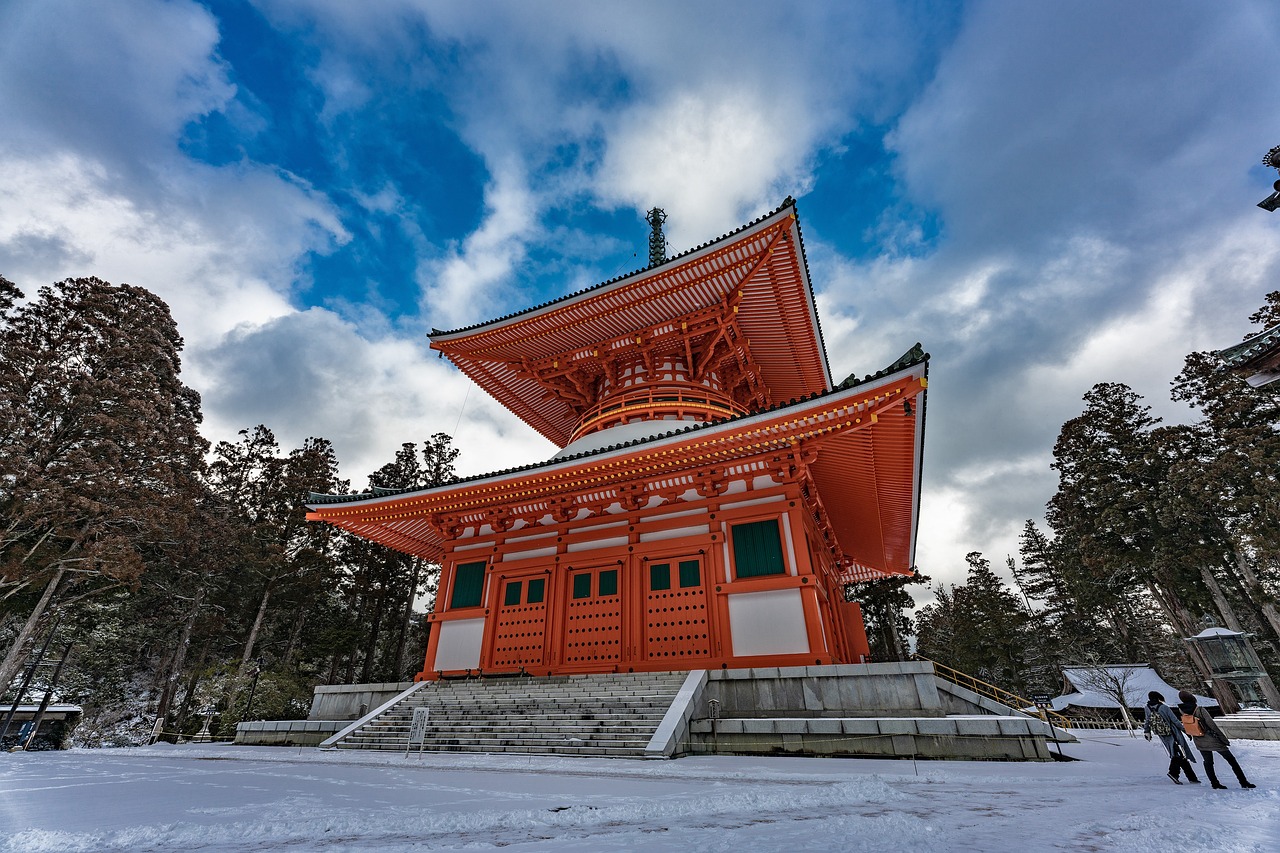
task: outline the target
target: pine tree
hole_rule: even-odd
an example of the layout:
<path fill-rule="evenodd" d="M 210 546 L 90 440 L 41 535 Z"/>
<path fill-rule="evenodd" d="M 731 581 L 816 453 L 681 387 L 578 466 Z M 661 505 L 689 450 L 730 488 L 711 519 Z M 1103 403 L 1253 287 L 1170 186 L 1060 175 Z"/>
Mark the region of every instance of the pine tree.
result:
<path fill-rule="evenodd" d="M 1025 662 L 1030 655 L 1034 642 L 1029 613 L 1024 605 L 992 568 L 988 560 L 979 552 L 972 552 L 965 556 L 969 568 L 965 583 L 948 591 L 941 586 L 935 590 L 936 602 L 922 609 L 918 618 L 918 650 L 921 655 L 1009 690 L 1025 692 L 1029 682 Z"/>
<path fill-rule="evenodd" d="M 0 469 L 6 473 L 0 492 L 0 583 L 7 612 L 26 617 L 0 668 L 0 685 L 7 684 L 21 665 L 31 641 L 52 606 L 68 607 L 113 590 L 136 587 L 157 545 L 198 497 L 206 441 L 199 435 L 200 399 L 179 377 L 182 342 L 165 302 L 143 289 L 84 277 L 42 288 L 33 301 L 15 306 L 18 290 L 7 281 L 0 288 Z"/>

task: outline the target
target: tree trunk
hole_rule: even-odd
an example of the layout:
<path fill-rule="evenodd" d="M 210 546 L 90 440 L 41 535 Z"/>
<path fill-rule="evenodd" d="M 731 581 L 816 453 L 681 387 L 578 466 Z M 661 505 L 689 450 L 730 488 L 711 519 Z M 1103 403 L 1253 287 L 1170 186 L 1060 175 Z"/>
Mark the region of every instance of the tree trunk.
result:
<path fill-rule="evenodd" d="M 299 607 L 297 614 L 291 627 L 289 636 L 285 650 L 281 658 L 281 666 L 287 668 L 291 663 L 301 636 L 302 631 L 307 619 L 307 608 Z"/>
<path fill-rule="evenodd" d="M 194 625 L 202 607 L 206 593 L 204 586 L 198 585 L 191 606 L 184 620 L 174 654 L 163 683 L 157 714 L 158 720 L 164 720 L 167 716 L 176 694 L 179 681 L 182 672 Z"/>
<path fill-rule="evenodd" d="M 404 657 L 407 636 L 412 623 L 413 615 L 413 604 L 417 593 L 421 564 L 420 558 L 414 557 L 411 564 L 411 576 L 402 617 L 400 623 L 394 658 L 394 672 L 397 679 L 403 677 Z"/>
<path fill-rule="evenodd" d="M 1220 615 L 1230 630 L 1243 633 L 1241 625 L 1231 605 L 1209 567 L 1202 565 L 1200 569 L 1201 577 L 1207 587 Z"/>
<path fill-rule="evenodd" d="M 37 631 L 45 612 L 50 604 L 65 573 L 65 569 L 60 566 L 46 587 L 44 592 L 30 615 L 16 637 L 5 658 L 0 664 L 0 693 L 5 692 L 16 674 L 22 666 L 29 652 L 27 646 Z"/>
<path fill-rule="evenodd" d="M 228 692 L 226 701 L 228 710 L 233 708 L 239 692 L 248 677 L 252 657 L 259 633 L 264 621 L 270 598 L 273 580 L 269 580 L 264 588 L 263 595 L 253 624 L 246 640 L 240 664 Z"/>
<path fill-rule="evenodd" d="M 1280 614 L 1274 601 L 1267 593 L 1248 561 L 1248 557 L 1241 545 L 1237 542 L 1234 548 L 1237 566 L 1251 602 L 1269 625 L 1277 640 L 1280 640 Z"/>
<path fill-rule="evenodd" d="M 372 619 L 361 676 L 361 683 L 369 683 L 372 679 L 381 625 L 385 604 L 386 590 L 384 589 L 377 598 Z"/>

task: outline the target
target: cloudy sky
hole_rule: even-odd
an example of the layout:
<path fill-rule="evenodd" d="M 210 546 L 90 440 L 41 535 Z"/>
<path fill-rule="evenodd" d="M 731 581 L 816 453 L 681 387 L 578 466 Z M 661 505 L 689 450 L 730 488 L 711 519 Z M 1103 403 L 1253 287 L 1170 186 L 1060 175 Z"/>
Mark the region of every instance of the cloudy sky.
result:
<path fill-rule="evenodd" d="M 490 319 L 645 266 L 646 208 L 664 206 L 673 252 L 714 238 L 796 197 L 833 374 L 877 371 L 919 340 L 933 356 L 919 566 L 936 579 L 959 580 L 970 549 L 1003 563 L 1025 519 L 1039 518 L 1057 480 L 1049 467 L 1056 432 L 1096 381 L 1127 381 L 1169 420 L 1188 416 L 1166 393 L 1185 352 L 1233 344 L 1249 331 L 1247 317 L 1280 282 L 1280 218 L 1255 207 L 1277 175 L 1259 162 L 1280 139 L 1280 10 L 1273 2 L 686 2 L 428 2 L 424 0 L 0 0 L 0 272 L 31 293 L 42 284 L 85 274 L 148 287 L 169 301 L 186 339 L 185 380 L 203 394 L 207 436 L 215 440 L 264 422 L 290 447 L 312 434 L 330 438 L 356 487 L 400 445 L 442 431 L 456 435 L 464 474 L 546 459 L 553 448 L 428 351 L 426 333 Z"/>

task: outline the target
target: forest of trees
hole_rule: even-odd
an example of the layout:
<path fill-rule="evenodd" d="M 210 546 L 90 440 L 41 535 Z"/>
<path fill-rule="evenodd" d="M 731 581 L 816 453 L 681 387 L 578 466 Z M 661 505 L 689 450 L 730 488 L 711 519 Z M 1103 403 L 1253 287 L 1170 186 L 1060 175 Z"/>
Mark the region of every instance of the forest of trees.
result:
<path fill-rule="evenodd" d="M 918 653 L 1026 695 L 1032 691 L 1057 692 L 1064 664 L 1150 663 L 1172 683 L 1201 687 L 1210 679 L 1207 664 L 1183 639 L 1201 632 L 1206 615 L 1214 624 L 1254 635 L 1253 643 L 1274 681 L 1280 674 L 1280 430 L 1280 398 L 1274 385 L 1254 388 L 1206 353 L 1192 353 L 1172 385 L 1172 399 L 1188 403 L 1195 415 L 1188 424 L 1162 425 L 1135 391 L 1119 383 L 1097 384 L 1085 395 L 1083 412 L 1063 425 L 1053 452 L 1060 483 L 1046 509 L 1047 532 L 1028 520 L 1022 533 L 1018 558 L 1008 558 L 1012 590 L 979 552 L 967 555 L 968 575 L 962 585 L 935 587 L 935 601 L 919 611 L 916 620 Z M 1279 290 L 1250 319 L 1266 328 L 1280 323 Z M 1217 683 L 1215 693 L 1230 704 L 1232 691 Z M 1269 699 L 1280 708 L 1280 695 Z"/>
<path fill-rule="evenodd" d="M 145 742 L 158 719 L 167 737 L 198 730 L 206 709 L 216 709 L 224 734 L 240 719 L 305 717 L 314 684 L 405 680 L 420 668 L 426 639 L 421 615 L 433 598 L 440 568 L 304 519 L 307 494 L 349 492 L 330 442 L 318 437 L 286 450 L 264 424 L 212 446 L 200 435 L 200 398 L 179 379 L 182 339 L 165 303 L 144 289 L 86 278 L 45 286 L 30 299 L 0 277 L 0 650 L 0 685 L 47 684 L 58 660 L 59 694 L 87 709 L 76 739 L 83 744 Z M 1227 627 L 1252 633 L 1265 662 L 1275 668 L 1280 644 L 1280 468 L 1280 408 L 1275 390 L 1254 388 L 1198 352 L 1173 383 L 1173 395 L 1196 412 L 1191 424 L 1162 426 L 1137 394 L 1122 384 L 1098 384 L 1085 396 L 1083 412 L 1063 426 L 1053 453 L 1060 486 L 1046 508 L 1047 531 L 1027 521 L 1018 557 L 1006 560 L 1012 588 L 981 553 L 969 553 L 964 583 L 934 587 L 932 602 L 913 613 L 912 590 L 930 582 L 923 576 L 850 586 L 848 595 L 862 602 L 874 657 L 897 660 L 918 653 L 1016 692 L 1057 691 L 1062 665 L 1095 662 L 1149 662 L 1175 683 L 1204 684 L 1207 672 L 1181 639 L 1199 632 L 1204 614 Z M 451 481 L 458 452 L 449 435 L 406 444 L 367 480 L 375 488 L 429 487 Z M 1252 319 L 1270 326 L 1280 321 L 1279 291 Z"/>
<path fill-rule="evenodd" d="M 236 441 L 211 446 L 199 433 L 200 397 L 179 379 L 182 340 L 165 303 L 144 289 L 89 279 L 65 280 L 26 299 L 15 285 L 0 277 L 0 650 L 0 683 L 13 695 L 43 649 L 47 658 L 34 683 L 47 682 L 54 660 L 63 660 L 57 692 L 87 709 L 76 739 L 85 743 L 146 740 L 159 717 L 164 732 L 193 732 L 203 721 L 200 711 L 216 707 L 224 732 L 244 717 L 305 717 L 315 683 L 406 680 L 419 670 L 425 641 L 420 613 L 434 594 L 439 568 L 304 519 L 307 493 L 347 492 L 331 443 L 317 437 L 285 450 L 266 425 L 243 430 Z M 368 478 L 371 485 L 393 488 L 435 485 L 452 479 L 457 452 L 449 435 L 436 434 L 420 444 L 410 442 Z"/>

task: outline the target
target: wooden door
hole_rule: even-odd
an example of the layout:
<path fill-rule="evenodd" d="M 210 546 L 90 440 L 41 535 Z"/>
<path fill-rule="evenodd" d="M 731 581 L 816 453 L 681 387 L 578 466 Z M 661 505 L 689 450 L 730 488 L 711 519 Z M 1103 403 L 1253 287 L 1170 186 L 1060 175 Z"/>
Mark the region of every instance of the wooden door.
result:
<path fill-rule="evenodd" d="M 706 566 L 701 556 L 650 559 L 644 566 L 642 581 L 645 590 L 644 635 L 644 656 L 646 661 L 670 663 L 673 669 L 685 669 L 684 662 L 710 657 L 711 649 L 709 623 Z"/>

